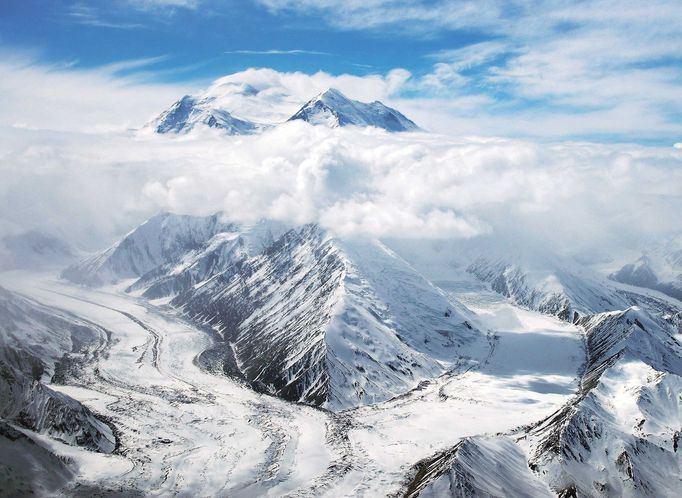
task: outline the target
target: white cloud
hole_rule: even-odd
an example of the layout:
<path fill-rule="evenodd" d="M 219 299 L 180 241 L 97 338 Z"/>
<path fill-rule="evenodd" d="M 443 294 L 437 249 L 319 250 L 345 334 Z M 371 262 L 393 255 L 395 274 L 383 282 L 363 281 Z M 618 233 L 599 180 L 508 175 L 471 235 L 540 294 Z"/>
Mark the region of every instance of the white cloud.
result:
<path fill-rule="evenodd" d="M 292 121 L 260 136 L 228 137 L 211 133 L 189 137 L 61 134 L 15 129 L 0 133 L 0 172 L 4 180 L 0 190 L 3 226 L 49 228 L 66 234 L 83 245 L 100 247 L 160 210 L 205 215 L 223 209 L 232 220 L 248 222 L 266 217 L 294 224 L 316 222 L 344 236 L 443 238 L 469 238 L 501 230 L 529 234 L 558 243 L 564 249 L 580 245 L 607 246 L 623 239 L 633 240 L 681 231 L 678 213 L 682 208 L 682 151 L 671 147 L 659 148 L 581 144 L 545 145 L 501 139 L 456 139 L 427 134 L 389 134 L 377 130 L 330 129 Z"/>
<path fill-rule="evenodd" d="M 75 4 L 70 6 L 66 14 L 67 18 L 76 23 L 95 27 L 119 29 L 135 29 L 144 27 L 139 23 L 124 22 L 112 20 L 103 16 L 95 9 L 91 6 L 83 4 Z"/>
<path fill-rule="evenodd" d="M 128 0 L 128 3 L 137 8 L 143 9 L 158 8 L 173 8 L 177 7 L 191 9 L 196 9 L 200 4 L 202 0 Z"/>
<path fill-rule="evenodd" d="M 3 76 L 0 80 L 0 126 L 21 126 L 31 128 L 78 131 L 88 131 L 119 130 L 138 126 L 169 105 L 181 95 L 194 89 L 191 84 L 177 85 L 151 83 L 130 72 L 134 69 L 138 70 L 165 59 L 162 57 L 155 57 L 125 61 L 93 69 L 79 69 L 61 66 L 48 66 L 38 63 L 31 56 L 11 54 L 6 51 L 0 51 L 0 72 Z"/>
<path fill-rule="evenodd" d="M 286 50 L 276 49 L 270 49 L 268 50 L 241 50 L 227 51 L 224 53 L 231 54 L 261 55 L 301 55 L 305 54 L 310 55 L 333 55 L 327 52 L 316 51 L 297 49 Z"/>
<path fill-rule="evenodd" d="M 432 30 L 445 27 L 452 28 L 469 28 L 484 25 L 493 25 L 505 10 L 503 2 L 486 0 L 480 1 L 466 0 L 455 2 L 445 0 L 435 1 L 383 0 L 259 0 L 259 2 L 273 12 L 295 12 L 305 15 L 322 15 L 326 22 L 338 28 L 351 30 L 376 28 L 400 24 L 420 33 L 425 34 Z"/>

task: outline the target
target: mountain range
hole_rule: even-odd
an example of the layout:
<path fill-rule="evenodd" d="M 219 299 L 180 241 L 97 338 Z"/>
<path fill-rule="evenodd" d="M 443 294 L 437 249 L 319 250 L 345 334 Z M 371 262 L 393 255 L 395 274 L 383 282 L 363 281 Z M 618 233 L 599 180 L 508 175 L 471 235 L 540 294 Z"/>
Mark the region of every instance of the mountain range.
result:
<path fill-rule="evenodd" d="M 682 304 L 660 293 L 607 278 L 574 261 L 543 250 L 538 244 L 530 254 L 494 238 L 447 243 L 412 240 L 377 241 L 340 238 L 316 225 L 288 226 L 265 220 L 248 226 L 230 222 L 223 212 L 204 218 L 165 213 L 152 218 L 109 248 L 66 269 L 62 276 L 79 284 L 114 286 L 158 306 L 166 306 L 215 335 L 215 341 L 195 359 L 205 371 L 241 382 L 253 390 L 287 400 L 361 418 L 364 407 L 379 411 L 428 398 L 431 385 L 465 379 L 473 372 L 515 371 L 514 376 L 529 374 L 530 363 L 516 365 L 516 356 L 540 355 L 545 335 L 529 336 L 517 347 L 506 331 L 510 318 L 485 318 L 492 310 L 480 296 L 497 295 L 515 309 L 548 316 L 582 333 L 582 359 L 576 356 L 576 345 L 553 346 L 576 362 L 575 392 L 540 420 L 499 433 L 466 438 L 417 462 L 404 473 L 400 493 L 411 496 L 503 496 L 506 490 L 517 496 L 674 496 L 678 482 L 682 371 Z M 551 374 L 534 380 L 540 393 L 563 393 L 565 388 L 553 387 Z M 440 387 L 436 399 L 447 400 L 458 395 Z"/>
<path fill-rule="evenodd" d="M 324 125 L 330 127 L 349 126 L 374 127 L 393 132 L 418 131 L 419 127 L 398 111 L 386 106 L 380 102 L 364 103 L 350 99 L 334 88 L 330 88 L 316 96 L 305 104 L 286 121 L 302 120 L 313 125 Z M 186 133 L 199 128 L 211 128 L 218 129 L 228 135 L 248 135 L 258 133 L 278 124 L 277 122 L 260 123 L 237 117 L 230 110 L 223 107 L 220 95 L 216 95 L 216 89 L 211 89 L 199 97 L 184 96 L 156 118 L 146 125 L 146 128 L 162 134 L 169 133 Z M 259 91 L 251 86 L 238 89 L 240 95 L 248 97 L 258 96 Z M 221 91 L 234 92 L 234 86 L 231 85 Z"/>
<path fill-rule="evenodd" d="M 231 495 L 285 494 L 295 488 L 300 494 L 434 496 L 677 497 L 682 431 L 682 303 L 660 286 L 666 267 L 675 275 L 677 251 L 674 241 L 608 275 L 537 242 L 522 243 L 501 233 L 465 240 L 343 238 L 315 224 L 292 226 L 267 219 L 248 224 L 231 221 L 228 213 L 199 216 L 161 213 L 140 224 L 110 247 L 75 262 L 61 272 L 61 279 L 25 272 L 3 274 L 10 288 L 0 288 L 0 437 L 3 454 L 21 453 L 19 461 L 0 460 L 16 492 L 137 493 L 201 490 L 210 496 L 219 487 Z M 85 474 L 97 484 L 82 489 Z"/>

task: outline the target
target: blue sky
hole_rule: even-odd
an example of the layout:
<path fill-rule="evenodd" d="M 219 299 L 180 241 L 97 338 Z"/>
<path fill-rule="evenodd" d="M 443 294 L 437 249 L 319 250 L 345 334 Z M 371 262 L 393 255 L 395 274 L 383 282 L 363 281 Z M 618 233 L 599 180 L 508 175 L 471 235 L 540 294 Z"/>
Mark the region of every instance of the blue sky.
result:
<path fill-rule="evenodd" d="M 265 66 L 284 71 L 293 71 L 362 74 L 387 71 L 396 67 L 406 67 L 415 72 L 427 72 L 434 62 L 426 56 L 444 48 L 454 48 L 491 38 L 481 31 L 440 30 L 427 35 L 414 33 L 406 34 L 397 29 L 342 30 L 331 27 L 318 16 L 297 12 L 275 12 L 260 4 L 244 1 L 208 2 L 192 7 L 173 6 L 161 2 L 157 4 L 118 2 L 76 2 L 64 0 L 3 0 L 0 10 L 0 32 L 3 45 L 37 49 L 45 60 L 73 63 L 77 67 L 87 68 L 129 59 L 166 56 L 151 68 L 157 71 L 155 77 L 165 80 L 211 79 L 254 66 Z"/>
<path fill-rule="evenodd" d="M 87 2 L 68 0 L 3 0 L 0 4 L 0 51 L 26 60 L 19 65 L 82 74 L 108 67 L 111 78 L 133 78 L 141 84 L 193 89 L 208 85 L 212 79 L 252 67 L 267 67 L 282 72 L 314 73 L 321 70 L 334 75 L 385 76 L 397 68 L 410 74 L 402 84 L 379 96 L 421 111 L 433 109 L 434 129 L 481 134 L 668 144 L 682 141 L 682 6 L 679 1 L 657 0 L 650 2 L 604 0 L 564 2 L 548 0 L 509 1 L 381 0 L 259 0 L 255 1 L 179 0 L 116 0 Z"/>

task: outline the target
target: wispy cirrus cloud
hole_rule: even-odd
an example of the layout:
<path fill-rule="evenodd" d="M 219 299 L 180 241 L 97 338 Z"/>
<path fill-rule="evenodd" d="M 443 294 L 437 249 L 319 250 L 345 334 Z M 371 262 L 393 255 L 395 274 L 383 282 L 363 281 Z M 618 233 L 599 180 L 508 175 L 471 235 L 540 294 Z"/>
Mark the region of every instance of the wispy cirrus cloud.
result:
<path fill-rule="evenodd" d="M 123 29 L 136 29 L 143 28 L 144 24 L 133 22 L 119 21 L 108 18 L 96 9 L 91 6 L 83 4 L 75 4 L 70 7 L 66 13 L 67 20 L 78 24 L 100 28 Z"/>
<path fill-rule="evenodd" d="M 329 56 L 334 55 L 328 52 L 308 50 L 298 49 L 283 50 L 279 49 L 271 49 L 267 50 L 242 50 L 226 51 L 223 53 L 230 54 L 259 55 L 325 55 Z"/>
<path fill-rule="evenodd" d="M 182 95 L 195 88 L 192 83 L 174 84 L 162 84 L 150 74 L 152 66 L 167 59 L 166 55 L 121 61 L 92 68 L 81 68 L 73 64 L 45 64 L 34 54 L 0 50 L 0 73 L 4 75 L 0 80 L 0 126 L 20 127 L 69 131 L 88 131 L 123 130 L 130 127 L 137 127 Z"/>
<path fill-rule="evenodd" d="M 136 8 L 144 10 L 162 8 L 173 8 L 178 7 L 188 9 L 196 9 L 201 4 L 201 0 L 127 0 L 129 4 Z"/>

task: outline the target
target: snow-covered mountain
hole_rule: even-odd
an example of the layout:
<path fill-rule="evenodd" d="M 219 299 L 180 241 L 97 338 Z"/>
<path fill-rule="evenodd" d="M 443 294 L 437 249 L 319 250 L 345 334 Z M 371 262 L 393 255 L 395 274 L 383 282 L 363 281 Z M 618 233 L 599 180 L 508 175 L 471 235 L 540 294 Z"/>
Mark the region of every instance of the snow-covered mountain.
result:
<path fill-rule="evenodd" d="M 115 283 L 124 279 L 138 278 L 162 265 L 174 262 L 187 253 L 201 249 L 215 234 L 237 231 L 235 225 L 223 222 L 221 214 L 204 217 L 163 213 L 151 218 L 128 234 L 108 249 L 93 255 L 69 267 L 62 272 L 62 277 L 80 284 L 95 286 Z"/>
<path fill-rule="evenodd" d="M 420 130 L 417 125 L 398 111 L 389 107 L 378 101 L 370 103 L 364 103 L 350 99 L 334 88 L 330 88 L 309 101 L 288 120 L 302 120 L 315 125 L 322 125 L 333 127 L 352 125 L 357 126 L 372 126 L 394 132 Z"/>
<path fill-rule="evenodd" d="M 219 129 L 229 135 L 245 135 L 257 133 L 268 127 L 267 126 L 242 119 L 236 117 L 226 110 L 216 107 L 214 98 L 208 97 L 198 99 L 188 95 L 183 97 L 152 121 L 145 126 L 159 133 L 187 133 L 199 127 L 214 128 Z"/>
<path fill-rule="evenodd" d="M 220 214 L 205 218 L 163 214 L 150 219 L 107 250 L 65 270 L 62 276 L 81 284 L 98 285 L 128 278 L 137 278 L 126 291 L 152 299 L 172 297 L 171 303 L 190 317 L 217 330 L 225 341 L 219 348 L 203 356 L 221 358 L 218 370 L 229 371 L 262 390 L 291 400 L 323 405 L 336 409 L 381 401 L 411 389 L 421 380 L 435 377 L 453 368 L 473 365 L 485 350 L 485 336 L 474 327 L 471 313 L 437 289 L 381 243 L 341 242 L 314 225 L 286 231 L 280 224 L 264 221 L 247 227 L 220 221 Z"/>
<path fill-rule="evenodd" d="M 394 132 L 419 130 L 418 126 L 398 111 L 386 106 L 380 102 L 364 103 L 349 99 L 336 89 L 330 88 L 303 104 L 294 97 L 271 89 L 260 90 L 248 84 L 218 80 L 204 92 L 195 96 L 186 95 L 146 125 L 145 129 L 161 134 L 170 133 L 186 134 L 196 129 L 207 128 L 219 129 L 229 135 L 249 135 L 259 133 L 285 121 L 303 120 L 312 124 L 334 127 L 350 125 L 359 126 L 372 126 Z"/>
<path fill-rule="evenodd" d="M 388 241 L 389 245 L 423 274 L 445 289 L 449 287 L 449 279 L 461 272 L 465 272 L 488 284 L 492 290 L 508 298 L 518 306 L 551 315 L 570 322 L 575 322 L 579 317 L 601 312 L 627 308 L 635 302 L 613 283 L 588 267 L 580 265 L 570 258 L 561 257 L 539 242 L 531 247 L 511 242 L 501 234 L 467 241 Z"/>
<path fill-rule="evenodd" d="M 523 265 L 484 264 L 479 259 L 470 270 L 496 290 L 524 306 L 574 321 L 585 332 L 586 360 L 581 372 L 579 391 L 564 407 L 535 425 L 523 427 L 504 435 L 466 439 L 451 449 L 420 462 L 412 471 L 405 487 L 407 496 L 501 496 L 513 490 L 521 496 L 630 496 L 678 496 L 681 459 L 678 447 L 681 435 L 680 416 L 682 412 L 682 311 L 675 304 L 648 294 L 609 286 L 607 281 L 587 274 L 553 272 L 555 287 L 548 289 L 537 282 L 546 282 L 546 277 L 521 270 Z"/>
<path fill-rule="evenodd" d="M 128 478 L 137 490 L 147 490 L 149 475 L 158 464 L 179 474 L 210 459 L 172 460 L 196 451 L 235 462 L 266 440 L 256 472 L 227 476 L 229 492 L 288 494 L 297 463 L 310 468 L 310 455 L 332 455 L 316 476 L 297 479 L 298 494 L 344 496 L 370 494 L 410 496 L 677 497 L 680 483 L 682 425 L 682 307 L 677 300 L 639 285 L 623 284 L 543 245 L 497 234 L 466 241 L 378 240 L 339 237 L 315 225 L 288 227 L 266 220 L 250 225 L 230 223 L 225 213 L 204 217 L 165 214 L 149 219 L 110 248 L 65 270 L 62 275 L 80 284 L 101 285 L 130 279 L 126 286 L 97 290 L 42 280 L 34 292 L 109 324 L 121 338 L 114 361 L 108 358 L 108 331 L 62 311 L 43 307 L 14 295 L 10 324 L 29 319 L 16 328 L 24 331 L 22 358 L 57 358 L 66 351 L 69 361 L 41 360 L 54 383 L 80 372 L 81 386 L 115 386 L 117 401 L 97 398 L 97 407 L 108 407 L 127 435 L 126 451 L 139 451 L 139 477 Z M 263 431 L 247 445 L 225 435 L 225 427 L 243 437 L 256 427 Z M 185 479 L 211 494 L 213 483 L 189 473 Z M 60 332 L 45 340 L 47 315 L 52 316 Z M 15 382 L 14 392 L 36 392 L 28 383 Z M 8 411 L 9 432 L 22 417 Z M 91 442 L 108 440 L 91 431 Z M 284 426 L 272 422 L 277 416 L 287 420 Z M 96 354 L 108 361 L 90 362 Z"/>
<path fill-rule="evenodd" d="M 682 300 L 682 235 L 665 242 L 652 246 L 634 262 L 626 264 L 608 276 L 613 280 L 635 286 L 657 290 L 672 297 Z"/>
<path fill-rule="evenodd" d="M 561 410 L 529 431 L 528 440 L 530 455 L 529 465 L 537 472 L 544 473 L 551 487 L 559 493 L 573 493 L 578 496 L 675 496 L 679 490 L 679 479 L 671 479 L 672 474 L 679 477 L 680 459 L 677 442 L 679 438 L 682 391 L 682 345 L 677 338 L 680 332 L 680 317 L 668 314 L 673 308 L 661 314 L 645 307 L 634 307 L 626 310 L 599 314 L 583 319 L 587 343 L 588 360 L 583 373 L 581 387 L 576 397 Z"/>
<path fill-rule="evenodd" d="M 139 293 L 146 298 L 153 299 L 177 295 L 204 281 L 220 273 L 236 271 L 243 262 L 251 256 L 259 254 L 273 243 L 285 230 L 284 226 L 275 222 L 262 221 L 251 225 L 242 225 L 230 224 L 210 237 L 198 247 L 190 250 L 145 273 L 127 289 L 128 292 Z"/>
<path fill-rule="evenodd" d="M 380 243 L 343 242 L 333 238 L 314 225 L 288 232 L 258 256 L 246 260 L 238 269 L 225 271 L 174 299 L 172 303 L 194 319 L 210 325 L 221 334 L 240 374 L 259 388 L 290 400 L 322 405 L 335 409 L 382 401 L 415 387 L 420 380 L 434 377 L 454 368 L 471 367 L 485 353 L 485 338 L 472 324 L 471 312 L 451 300 Z"/>

